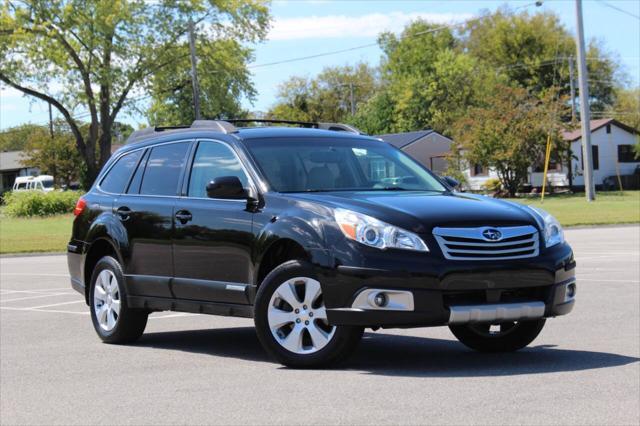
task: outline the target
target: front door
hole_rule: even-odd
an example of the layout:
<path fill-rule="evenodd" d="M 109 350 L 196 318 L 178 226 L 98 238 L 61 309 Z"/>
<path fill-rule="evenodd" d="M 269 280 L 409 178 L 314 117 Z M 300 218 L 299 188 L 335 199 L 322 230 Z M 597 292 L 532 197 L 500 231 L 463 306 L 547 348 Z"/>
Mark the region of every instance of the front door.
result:
<path fill-rule="evenodd" d="M 190 143 L 185 141 L 154 146 L 148 150 L 139 165 L 125 193 L 118 197 L 112 206 L 118 218 L 124 226 L 128 235 L 129 246 L 124 255 L 128 258 L 125 264 L 125 274 L 130 295 L 165 297 L 172 297 L 170 289 L 170 281 L 173 275 L 173 256 L 171 242 L 173 227 L 174 210 Z"/>
<path fill-rule="evenodd" d="M 237 176 L 246 188 L 249 184 L 249 179 L 237 155 L 230 146 L 222 142 L 207 140 L 198 141 L 193 158 L 191 170 L 187 177 L 186 195 L 177 200 L 175 210 L 175 231 L 173 243 L 175 278 L 171 287 L 176 298 L 195 300 L 247 304 L 249 299 L 249 286 L 251 274 L 251 253 L 254 237 L 252 231 L 252 213 L 246 210 L 246 200 L 213 199 L 206 196 L 206 185 L 213 179 L 224 176 Z"/>

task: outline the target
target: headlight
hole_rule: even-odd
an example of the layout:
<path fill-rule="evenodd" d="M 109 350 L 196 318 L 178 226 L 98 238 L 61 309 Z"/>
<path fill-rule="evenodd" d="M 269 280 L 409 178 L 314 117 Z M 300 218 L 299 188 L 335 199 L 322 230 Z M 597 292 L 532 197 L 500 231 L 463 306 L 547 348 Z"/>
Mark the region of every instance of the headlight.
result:
<path fill-rule="evenodd" d="M 334 217 L 344 235 L 349 238 L 365 245 L 381 249 L 393 248 L 425 252 L 429 251 L 428 247 L 420 237 L 413 233 L 391 225 L 369 216 L 340 208 L 334 210 Z"/>
<path fill-rule="evenodd" d="M 564 242 L 564 236 L 562 228 L 560 224 L 555 217 L 550 214 L 544 210 L 539 208 L 529 206 L 529 208 L 535 212 L 539 216 L 543 223 L 544 227 L 544 234 L 546 245 L 546 247 L 551 247 L 557 244 Z"/>

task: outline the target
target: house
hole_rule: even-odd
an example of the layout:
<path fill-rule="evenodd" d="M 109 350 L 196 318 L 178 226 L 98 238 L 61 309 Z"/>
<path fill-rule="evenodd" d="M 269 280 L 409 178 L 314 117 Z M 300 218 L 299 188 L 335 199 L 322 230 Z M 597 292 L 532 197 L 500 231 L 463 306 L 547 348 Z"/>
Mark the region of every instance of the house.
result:
<path fill-rule="evenodd" d="M 378 137 L 400 149 L 412 157 L 437 174 L 443 174 L 447 168 L 447 157 L 451 151 L 452 140 L 444 136 L 433 130 L 422 130 L 411 132 L 380 135 Z"/>
<path fill-rule="evenodd" d="M 23 159 L 22 155 L 24 151 L 8 151 L 6 152 L 0 152 L 0 193 L 3 193 L 11 189 L 14 183 L 16 177 L 23 176 L 34 176 L 39 174 L 39 169 L 36 168 L 26 167 L 22 164 Z"/>
<path fill-rule="evenodd" d="M 612 186 L 609 182 L 617 182 L 617 176 L 633 175 L 640 164 L 640 160 L 635 159 L 633 147 L 637 142 L 639 133 L 637 129 L 632 128 L 614 119 L 606 118 L 590 121 L 591 141 L 594 173 L 593 174 L 595 186 Z M 572 154 L 570 171 L 567 164 L 551 160 L 548 169 L 547 178 L 550 185 L 562 187 L 584 188 L 581 130 L 563 132 L 563 139 L 569 143 Z M 497 173 L 493 170 L 475 165 L 464 170 L 468 188 L 472 190 L 482 190 L 484 183 L 493 178 L 497 178 Z M 531 167 L 529 175 L 529 184 L 533 187 L 541 187 L 543 178 L 543 167 L 539 165 Z"/>

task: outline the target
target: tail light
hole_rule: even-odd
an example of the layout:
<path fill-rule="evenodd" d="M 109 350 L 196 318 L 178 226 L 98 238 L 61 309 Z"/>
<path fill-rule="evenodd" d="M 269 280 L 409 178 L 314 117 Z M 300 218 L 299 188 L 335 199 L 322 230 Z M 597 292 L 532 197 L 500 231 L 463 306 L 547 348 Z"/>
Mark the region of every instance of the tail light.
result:
<path fill-rule="evenodd" d="M 87 204 L 84 198 L 79 198 L 77 202 L 73 212 L 74 216 L 78 216 L 79 215 L 83 212 L 86 207 Z"/>

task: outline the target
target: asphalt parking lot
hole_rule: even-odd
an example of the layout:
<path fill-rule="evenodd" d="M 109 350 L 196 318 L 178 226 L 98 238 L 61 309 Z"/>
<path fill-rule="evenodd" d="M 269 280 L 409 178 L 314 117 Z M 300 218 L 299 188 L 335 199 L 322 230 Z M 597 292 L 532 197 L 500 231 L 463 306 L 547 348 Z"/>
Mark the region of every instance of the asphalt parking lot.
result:
<path fill-rule="evenodd" d="M 355 356 L 340 369 L 307 371 L 286 369 L 267 358 L 256 338 L 250 320 L 166 312 L 151 315 L 144 337 L 132 346 L 114 346 L 100 343 L 91 325 L 87 307 L 69 285 L 65 256 L 11 257 L 0 258 L 0 424 L 164 424 L 169 423 L 286 424 L 382 424 L 636 424 L 640 423 L 640 226 L 569 230 L 566 234 L 575 251 L 578 264 L 578 301 L 573 313 L 567 317 L 549 320 L 540 337 L 529 348 L 515 354 L 476 354 L 457 343 L 446 328 L 378 331 L 367 333 Z"/>

